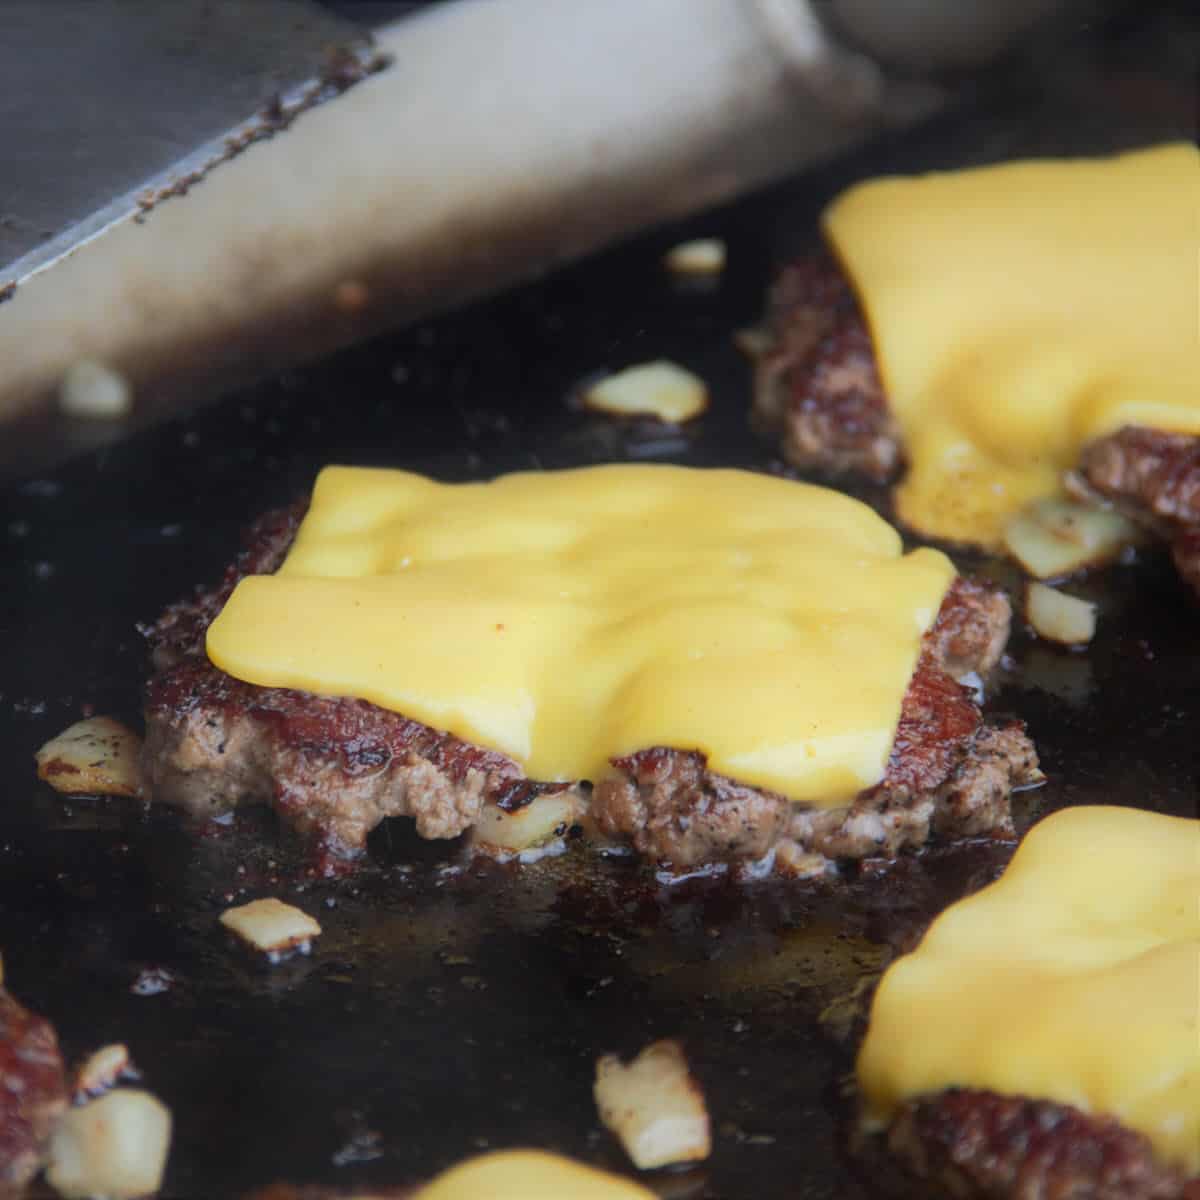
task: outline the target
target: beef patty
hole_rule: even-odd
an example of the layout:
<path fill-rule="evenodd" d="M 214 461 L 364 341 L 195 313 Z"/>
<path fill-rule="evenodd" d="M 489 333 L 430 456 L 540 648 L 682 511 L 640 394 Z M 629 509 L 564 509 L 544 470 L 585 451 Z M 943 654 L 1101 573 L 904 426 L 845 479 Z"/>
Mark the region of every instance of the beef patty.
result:
<path fill-rule="evenodd" d="M 756 364 L 753 418 L 757 428 L 779 436 L 782 453 L 793 466 L 836 474 L 852 473 L 883 483 L 897 476 L 904 463 L 904 442 L 889 409 L 866 322 L 847 278 L 830 254 L 818 253 L 785 268 L 768 296 L 766 324 L 769 345 Z M 1200 437 L 1128 427 L 1085 446 L 1078 468 L 1067 478 L 1067 485 L 1077 496 L 1114 505 L 1169 540 L 1181 575 L 1200 595 Z"/>
<path fill-rule="evenodd" d="M 204 633 L 241 577 L 278 568 L 304 513 L 304 504 L 264 516 L 249 532 L 245 548 L 217 585 L 171 607 L 145 630 L 157 671 L 146 687 L 143 780 L 149 796 L 210 817 L 246 802 L 270 802 L 285 821 L 335 853 L 350 857 L 361 851 L 369 831 L 386 816 L 412 816 L 419 835 L 452 838 L 474 826 L 486 804 L 517 808 L 541 791 L 559 791 L 580 785 L 529 781 L 516 761 L 361 700 L 250 685 L 220 672 L 204 654 Z M 974 699 L 953 677 L 991 669 L 1006 643 L 1011 611 L 1003 592 L 962 578 L 953 585 L 929 634 L 904 702 L 887 776 L 843 809 L 813 809 L 708 771 L 702 754 L 654 747 L 614 762 L 612 776 L 597 782 L 590 802 L 596 828 L 657 862 L 678 870 L 704 863 L 760 859 L 775 850 L 781 862 L 811 868 L 831 859 L 894 854 L 906 846 L 921 846 L 932 833 L 948 836 L 1011 836 L 1010 792 L 1040 780 L 1034 748 L 1018 723 L 986 724 Z"/>
<path fill-rule="evenodd" d="M 26 1010 L 0 986 L 0 1197 L 15 1197 L 42 1166 L 47 1142 L 59 1117 L 66 1108 L 67 1098 L 65 1071 L 54 1030 L 48 1022 Z"/>
<path fill-rule="evenodd" d="M 903 1104 L 885 1134 L 886 1151 L 907 1177 L 895 1191 L 928 1200 L 1200 1200 L 1200 1178 L 1188 1179 L 1158 1159 L 1148 1139 L 1110 1117 L 1088 1114 L 1070 1106 L 970 1089 L 952 1089 Z M 887 1169 L 873 1162 L 871 1175 L 880 1177 Z M 877 1158 L 882 1147 L 873 1144 L 871 1158 Z"/>
<path fill-rule="evenodd" d="M 1200 437 L 1127 427 L 1086 447 L 1077 470 L 1068 475 L 1068 488 L 1080 498 L 1101 499 L 1170 540 L 1174 560 L 1182 578 L 1200 595 Z"/>

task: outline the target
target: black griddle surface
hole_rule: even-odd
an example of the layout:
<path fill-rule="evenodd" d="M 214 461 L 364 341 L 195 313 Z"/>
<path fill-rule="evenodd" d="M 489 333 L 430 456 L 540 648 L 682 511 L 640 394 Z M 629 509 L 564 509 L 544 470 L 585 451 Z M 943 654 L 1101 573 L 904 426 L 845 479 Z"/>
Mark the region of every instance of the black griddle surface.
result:
<path fill-rule="evenodd" d="M 707 1090 L 716 1148 L 703 1168 L 649 1179 L 665 1197 L 818 1200 L 870 1196 L 843 1151 L 853 1044 L 846 998 L 941 907 L 996 875 L 1012 848 L 985 844 L 906 860 L 890 874 L 837 886 L 699 878 L 665 887 L 632 865 L 570 856 L 521 869 L 460 861 L 454 846 L 422 844 L 396 821 L 374 834 L 370 859 L 353 877 L 320 879 L 264 813 L 197 832 L 176 815 L 127 802 L 61 799 L 34 779 L 33 750 L 90 709 L 135 720 L 145 658 L 134 626 L 223 568 L 248 517 L 304 492 L 325 462 L 402 465 L 452 480 L 624 458 L 769 468 L 772 450 L 746 431 L 750 373 L 729 335 L 755 318 L 774 264 L 809 240 L 820 203 L 851 179 L 881 170 L 950 164 L 1022 150 L 1085 149 L 1149 139 L 1079 116 L 1066 140 L 1012 115 L 967 115 L 698 221 L 644 239 L 538 284 L 290 375 L 0 494 L 0 755 L 8 781 L 0 818 L 0 935 L 8 986 L 56 1024 L 69 1058 L 122 1039 L 177 1120 L 166 1197 L 226 1197 L 279 1178 L 349 1187 L 414 1181 L 487 1146 L 538 1145 L 623 1171 L 622 1153 L 599 1125 L 590 1096 L 594 1057 L 680 1035 Z M 1085 654 L 1049 650 L 1018 630 L 992 706 L 1026 718 L 1050 781 L 1024 804 L 1031 814 L 1066 803 L 1119 803 L 1196 816 L 1199 611 L 1160 556 L 1142 561 L 1097 574 L 1078 588 L 1101 602 L 1100 636 Z M 574 387 L 589 374 L 665 355 L 709 381 L 714 406 L 685 431 L 597 419 L 570 403 Z M 312 955 L 268 969 L 221 937 L 215 918 L 229 903 L 275 893 L 315 914 L 326 928 Z M 713 287 L 680 286 L 662 272 L 658 256 L 677 239 L 701 233 L 727 238 L 730 269 Z M 1016 585 L 1004 566 L 960 560 Z M 154 970 L 167 972 L 165 989 L 137 987 Z"/>

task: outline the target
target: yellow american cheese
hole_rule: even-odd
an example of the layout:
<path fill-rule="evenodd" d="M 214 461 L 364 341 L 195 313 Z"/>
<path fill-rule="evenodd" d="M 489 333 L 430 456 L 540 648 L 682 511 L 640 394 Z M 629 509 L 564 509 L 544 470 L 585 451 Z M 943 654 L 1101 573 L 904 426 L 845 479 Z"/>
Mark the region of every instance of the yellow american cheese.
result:
<path fill-rule="evenodd" d="M 620 1177 L 541 1151 L 516 1150 L 496 1152 L 471 1159 L 448 1170 L 416 1193 L 415 1200 L 655 1200 L 655 1194 L 630 1179 Z"/>
<path fill-rule="evenodd" d="M 935 921 L 914 953 L 895 961 L 882 978 L 858 1063 L 858 1078 L 872 1118 L 885 1121 L 903 1100 L 957 1086 L 1045 1099 L 1112 1116 L 1146 1135 L 1165 1159 L 1200 1174 L 1200 821 L 1113 807 L 1064 809 L 1031 830 L 1000 880 L 948 909 Z"/>
<path fill-rule="evenodd" d="M 539 780 L 597 779 L 613 756 L 658 745 L 705 752 L 713 769 L 813 804 L 836 805 L 881 779 L 924 631 L 933 621 L 955 570 L 943 554 L 926 548 L 904 556 L 898 534 L 866 506 L 837 492 L 747 472 L 638 464 L 510 475 L 486 484 L 442 484 L 408 472 L 331 467 L 322 472 L 292 550 L 276 575 L 244 578 L 208 632 L 208 655 L 221 670 L 251 683 L 359 697 L 510 755 Z"/>
<path fill-rule="evenodd" d="M 1175 144 L 1106 159 L 1033 161 L 907 178 L 884 178 L 853 187 L 826 210 L 823 227 L 864 305 L 889 400 L 905 439 L 911 466 L 897 493 L 898 514 L 908 525 L 930 536 L 996 546 L 1006 519 L 1031 500 L 1053 494 L 1086 442 L 1130 424 L 1200 435 L 1200 153 L 1193 145 Z"/>

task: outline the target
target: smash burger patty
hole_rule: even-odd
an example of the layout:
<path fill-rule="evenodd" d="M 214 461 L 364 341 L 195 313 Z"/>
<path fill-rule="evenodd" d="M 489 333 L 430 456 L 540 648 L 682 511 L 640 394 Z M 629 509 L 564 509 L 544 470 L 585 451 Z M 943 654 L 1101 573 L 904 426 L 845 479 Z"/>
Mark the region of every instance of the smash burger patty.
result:
<path fill-rule="evenodd" d="M 264 516 L 249 530 L 244 550 L 217 585 L 171 607 L 145 632 L 157 672 L 146 685 L 143 775 L 148 795 L 205 817 L 245 803 L 269 802 L 283 820 L 336 854 L 359 854 L 371 829 L 387 816 L 410 816 L 422 837 L 452 838 L 474 827 L 487 805 L 516 810 L 541 793 L 580 785 L 531 781 L 514 760 L 363 700 L 248 684 L 219 670 L 205 655 L 205 632 L 242 577 L 273 573 L 283 561 L 307 506 L 301 504 Z M 782 863 L 896 854 L 931 837 L 1011 836 L 1010 793 L 1040 780 L 1035 749 L 1018 722 L 987 722 L 958 676 L 985 673 L 997 662 L 1007 638 L 1011 611 L 1005 594 L 980 583 L 958 578 L 946 595 L 904 698 L 898 731 L 884 779 L 841 809 L 818 809 L 711 772 L 700 753 L 654 747 L 614 761 L 609 776 L 596 781 L 590 800 L 595 824 L 603 835 L 630 843 L 641 855 L 670 868 L 759 859 L 776 850 Z"/>
<path fill-rule="evenodd" d="M 857 1068 L 864 1118 L 855 1143 L 873 1177 L 890 1182 L 892 1196 L 966 1200 L 1195 1200 L 1200 1197 L 1200 1060 L 1196 1056 L 1196 957 L 1200 950 L 1200 920 L 1194 903 L 1200 881 L 1200 822 L 1129 809 L 1081 806 L 1056 812 L 1032 828 L 1001 878 L 942 912 L 913 951 L 892 963 L 878 987 Z"/>
<path fill-rule="evenodd" d="M 785 268 L 769 295 L 766 318 L 769 345 L 756 365 L 753 417 L 758 428 L 778 435 L 783 456 L 799 468 L 863 476 L 881 484 L 899 476 L 906 462 L 902 433 L 891 414 L 870 335 L 860 305 L 842 269 L 828 253 L 816 253 Z M 1200 437 L 1129 426 L 1085 446 L 1066 486 L 1079 497 L 1109 503 L 1169 541 L 1181 577 L 1200 595 Z"/>

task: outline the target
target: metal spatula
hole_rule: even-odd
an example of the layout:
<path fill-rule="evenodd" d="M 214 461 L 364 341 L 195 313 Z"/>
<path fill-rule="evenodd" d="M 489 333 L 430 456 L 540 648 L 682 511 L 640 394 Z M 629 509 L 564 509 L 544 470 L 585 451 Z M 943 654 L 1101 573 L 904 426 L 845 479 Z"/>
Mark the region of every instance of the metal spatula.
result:
<path fill-rule="evenodd" d="M 195 178 L 238 146 L 284 122 L 291 107 L 336 93 L 373 64 L 372 40 L 361 28 L 309 0 L 11 0 L 0 8 L 0 58 L 4 62 L 0 95 L 0 285 L 17 285 L 89 238 L 152 202 L 164 188 Z"/>

